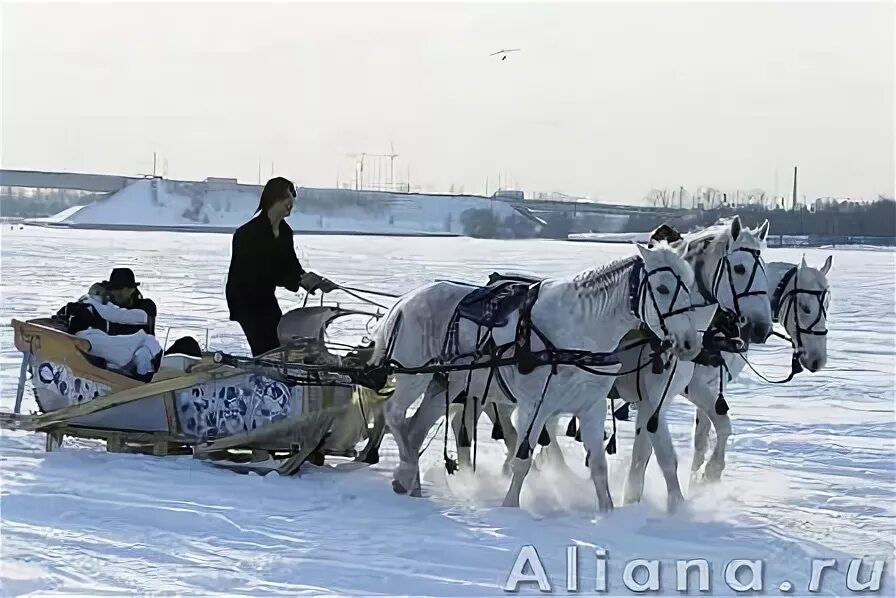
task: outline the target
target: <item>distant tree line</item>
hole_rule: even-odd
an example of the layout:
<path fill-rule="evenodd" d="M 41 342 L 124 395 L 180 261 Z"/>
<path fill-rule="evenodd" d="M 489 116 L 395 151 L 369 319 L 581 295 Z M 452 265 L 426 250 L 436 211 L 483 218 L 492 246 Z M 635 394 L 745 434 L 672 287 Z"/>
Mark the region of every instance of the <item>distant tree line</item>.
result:
<path fill-rule="evenodd" d="M 513 214 L 502 219 L 489 208 L 465 210 L 461 215 L 461 226 L 465 235 L 477 238 L 510 239 L 517 238 L 533 238 L 538 236 L 538 227 L 533 222 L 518 214 Z"/>
<path fill-rule="evenodd" d="M 896 200 L 881 196 L 876 201 L 863 203 L 858 202 L 819 200 L 810 208 L 801 205 L 795 210 L 769 209 L 759 205 L 751 205 L 735 207 L 718 207 L 713 209 L 689 210 L 673 219 L 684 228 L 709 225 L 721 218 L 739 214 L 747 225 L 756 226 L 769 219 L 771 235 L 817 235 L 852 236 L 896 237 Z M 668 218 L 656 217 L 649 224 L 639 217 L 640 222 L 629 220 L 631 231 L 651 230 Z"/>
<path fill-rule="evenodd" d="M 36 191 L 17 188 L 4 187 L 0 189 L 0 216 L 18 218 L 35 218 L 51 216 L 74 206 L 90 204 L 107 195 L 103 193 L 87 193 L 73 190 L 55 189 L 49 189 Z"/>

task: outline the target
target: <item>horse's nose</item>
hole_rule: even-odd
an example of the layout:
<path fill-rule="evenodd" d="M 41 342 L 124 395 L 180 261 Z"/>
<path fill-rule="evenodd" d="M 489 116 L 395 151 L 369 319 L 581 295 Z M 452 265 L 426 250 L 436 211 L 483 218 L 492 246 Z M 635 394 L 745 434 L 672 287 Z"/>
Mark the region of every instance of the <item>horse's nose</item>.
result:
<path fill-rule="evenodd" d="M 819 368 L 819 359 L 815 358 L 811 363 L 809 368 L 811 372 L 816 372 Z"/>
<path fill-rule="evenodd" d="M 690 351 L 692 347 L 691 341 L 689 340 L 685 340 L 683 344 L 684 348 L 686 351 Z"/>
<path fill-rule="evenodd" d="M 770 336 L 772 331 L 772 322 L 763 322 L 756 325 L 751 326 L 750 333 L 750 338 L 751 342 L 759 344 L 765 343 Z"/>

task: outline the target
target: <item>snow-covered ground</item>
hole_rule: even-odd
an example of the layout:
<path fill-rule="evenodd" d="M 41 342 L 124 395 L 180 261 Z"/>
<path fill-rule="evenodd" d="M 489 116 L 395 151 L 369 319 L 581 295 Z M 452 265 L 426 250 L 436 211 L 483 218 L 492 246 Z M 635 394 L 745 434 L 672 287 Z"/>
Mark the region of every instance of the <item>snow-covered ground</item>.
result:
<path fill-rule="evenodd" d="M 712 567 L 712 595 L 734 595 L 725 581 L 725 566 L 733 559 L 763 559 L 763 594 L 779 594 L 782 581 L 793 583 L 792 595 L 847 595 L 845 574 L 849 558 L 888 559 L 880 595 L 892 596 L 896 489 L 894 405 L 894 273 L 896 251 L 804 250 L 810 264 L 818 266 L 833 253 L 828 370 L 799 376 L 788 385 L 769 386 L 746 374 L 728 390 L 734 428 L 723 482 L 713 487 L 687 488 L 693 409 L 680 398 L 667 405 L 688 508 L 673 516 L 665 514 L 665 486 L 654 462 L 649 465 L 644 503 L 619 507 L 633 430 L 631 424 L 620 423 L 619 454 L 608 458 L 616 511 L 597 516 L 581 446 L 562 436 L 573 473 L 535 472 L 526 483 L 519 511 L 499 507 L 507 484 L 500 476 L 501 445 L 489 439 L 490 427 L 480 426 L 479 471 L 446 476 L 441 463 L 441 434 L 424 454 L 424 499 L 393 495 L 389 481 L 397 457 L 388 436 L 379 466 L 351 471 L 309 467 L 299 478 L 244 476 L 211 468 L 188 457 L 162 458 L 109 454 L 97 443 L 68 441 L 62 452 L 43 453 L 44 436 L 5 431 L 0 436 L 0 579 L 3 595 L 44 594 L 289 595 L 304 594 L 499 595 L 521 547 L 534 544 L 557 593 L 566 592 L 566 546 L 579 545 L 580 594 L 594 591 L 595 547 L 606 550 L 608 595 L 631 595 L 622 580 L 625 563 L 636 558 L 661 559 L 660 595 L 676 595 L 675 559 L 707 559 Z M 171 327 L 170 338 L 189 333 L 228 351 L 247 351 L 237 326 L 227 321 L 223 288 L 230 247 L 227 235 L 26 229 L 2 232 L 2 290 L 0 306 L 0 409 L 12 410 L 19 357 L 11 343 L 10 318 L 43 317 L 106 276 L 113 265 L 134 267 L 146 295 L 160 304 L 161 326 Z M 436 278 L 482 281 L 494 270 L 528 271 L 542 275 L 565 274 L 632 252 L 631 246 L 611 244 L 428 238 L 414 239 L 315 236 L 298 239 L 304 264 L 346 285 L 400 292 Z M 777 378 L 787 371 L 788 349 L 778 343 L 759 352 L 755 366 Z M 837 558 L 837 571 L 827 570 L 819 593 L 808 593 L 812 558 Z M 799 260 L 803 250 L 770 249 L 767 260 Z M 282 293 L 285 309 L 299 300 Z M 520 592 L 539 593 L 529 583 Z M 343 329 L 347 339 L 362 332 Z"/>

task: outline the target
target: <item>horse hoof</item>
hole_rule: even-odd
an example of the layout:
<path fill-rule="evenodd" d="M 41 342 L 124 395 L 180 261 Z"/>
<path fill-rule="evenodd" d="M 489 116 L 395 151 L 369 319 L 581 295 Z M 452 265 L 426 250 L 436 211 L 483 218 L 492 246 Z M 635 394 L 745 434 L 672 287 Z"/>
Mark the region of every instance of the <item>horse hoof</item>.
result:
<path fill-rule="evenodd" d="M 393 480 L 392 485 L 393 491 L 397 494 L 402 494 L 402 495 L 407 493 L 407 491 L 401 483 L 397 480 Z"/>
<path fill-rule="evenodd" d="M 678 512 L 681 508 L 684 498 L 681 496 L 671 496 L 667 498 L 667 512 L 670 514 L 674 514 Z"/>
<path fill-rule="evenodd" d="M 642 497 L 636 496 L 625 496 L 623 499 L 623 506 L 627 506 L 640 503 Z"/>
<path fill-rule="evenodd" d="M 379 455 L 378 450 L 375 449 L 370 451 L 370 452 L 363 456 L 363 458 L 356 459 L 367 464 L 372 465 L 379 463 Z"/>
<path fill-rule="evenodd" d="M 719 482 L 721 477 L 722 472 L 721 468 L 709 466 L 708 465 L 704 472 L 704 482 L 713 484 Z"/>
<path fill-rule="evenodd" d="M 325 456 L 322 452 L 318 451 L 314 451 L 306 458 L 306 462 L 315 466 L 322 467 L 325 463 Z"/>

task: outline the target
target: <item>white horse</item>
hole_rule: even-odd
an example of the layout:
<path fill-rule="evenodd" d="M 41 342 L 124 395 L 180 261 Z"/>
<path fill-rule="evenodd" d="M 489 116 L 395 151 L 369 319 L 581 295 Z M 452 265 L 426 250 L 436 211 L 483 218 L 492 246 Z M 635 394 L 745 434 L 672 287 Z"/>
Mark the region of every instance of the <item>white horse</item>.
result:
<path fill-rule="evenodd" d="M 686 236 L 692 249 L 687 259 L 694 266 L 701 294 L 708 303 L 718 303 L 721 319 L 729 314 L 733 320 L 733 326 L 747 342 L 764 343 L 772 330 L 772 314 L 768 289 L 769 283 L 762 255 L 768 233 L 768 220 L 755 231 L 742 228 L 737 217 L 721 231 L 717 226 Z M 642 497 L 646 467 L 652 452 L 656 451 L 657 461 L 666 482 L 669 509 L 673 511 L 683 499 L 677 475 L 677 459 L 662 409 L 663 402 L 685 393 L 698 369 L 713 370 L 710 366 L 702 365 L 708 354 L 717 353 L 710 347 L 695 361 L 678 361 L 670 371 L 655 371 L 641 366 L 648 365 L 650 358 L 643 345 L 620 353 L 624 370 L 638 369 L 633 373 L 616 378 L 614 390 L 621 400 L 638 405 L 632 454 L 624 495 L 624 504 L 637 503 Z M 724 433 L 724 426 L 720 423 L 718 429 Z"/>
<path fill-rule="evenodd" d="M 832 264 L 832 255 L 828 257 L 821 269 L 809 268 L 804 257 L 799 265 L 781 262 L 767 263 L 768 287 L 774 321 L 781 324 L 789 335 L 793 347 L 792 376 L 802 367 L 814 373 L 824 368 L 827 361 L 827 314 L 830 298 L 827 276 Z M 716 367 L 697 366 L 685 395 L 697 408 L 694 433 L 694 453 L 691 468 L 692 480 L 696 481 L 698 472 L 704 464 L 709 438 L 709 423 L 716 431 L 717 441 L 712 454 L 705 467 L 704 476 L 707 481 L 718 481 L 724 468 L 726 441 L 732 431 L 726 403 L 718 401 L 721 376 L 730 374 L 732 382 L 740 374 L 746 364 L 743 354 L 723 352 L 726 374 Z"/>
<path fill-rule="evenodd" d="M 601 512 L 612 509 L 603 444 L 606 397 L 620 364 L 589 363 L 586 371 L 577 365 L 539 362 L 525 349 L 531 341 L 534 354 L 551 358 L 557 354 L 543 349 L 553 348 L 593 355 L 611 353 L 626 332 L 644 323 L 680 358 L 692 359 L 701 348 L 690 294 L 695 272 L 684 260 L 688 244 L 682 240 L 671 245 L 663 242 L 652 248 L 636 245 L 641 257 L 630 257 L 601 268 L 586 270 L 574 276 L 547 279 L 530 286 L 524 306 L 508 315 L 505 324 L 490 331 L 490 337 L 498 347 L 513 348 L 514 359 L 525 359 L 526 363 L 502 365 L 491 370 L 458 371 L 440 375 L 395 372 L 396 390 L 384 407 L 385 417 L 400 452 L 400 463 L 394 472 L 393 489 L 399 493 L 419 491 L 419 446 L 442 412 L 438 396 L 452 397 L 447 388 L 468 388 L 470 397 L 486 397 L 493 373 L 505 392 L 490 394 L 489 399 L 503 402 L 516 401 L 518 420 L 527 430 L 517 438 L 512 466 L 512 481 L 503 505 L 518 506 L 521 487 L 531 464 L 532 448 L 547 419 L 559 413 L 571 413 L 581 420 L 582 440 L 590 457 L 590 470 Z M 443 347 L 456 307 L 476 287 L 452 282 L 435 282 L 403 296 L 388 313 L 377 331 L 376 349 L 371 366 L 392 359 L 406 368 L 433 362 L 444 363 L 455 355 L 446 355 Z M 454 334 L 456 353 L 481 358 L 481 330 L 472 322 L 461 319 Z M 405 412 L 425 391 L 422 402 L 409 422 Z"/>
<path fill-rule="evenodd" d="M 748 333 L 754 341 L 764 342 L 773 327 L 765 267 L 761 255 L 768 232 L 768 221 L 755 231 L 742 228 L 739 218 L 735 218 L 686 236 L 690 248 L 685 258 L 695 271 L 695 301 L 703 300 L 708 306 L 717 305 Z M 677 476 L 677 459 L 661 409 L 663 402 L 683 392 L 690 381 L 696 364 L 692 361 L 675 360 L 670 368 L 651 369 L 653 358 L 649 341 L 657 341 L 648 333 L 631 331 L 617 349 L 622 373 L 614 382 L 615 395 L 622 400 L 639 405 L 635 440 L 624 500 L 626 504 L 639 501 L 643 490 L 644 472 L 652 450 L 656 450 L 658 462 L 667 484 L 668 508 L 673 511 L 683 499 Z M 547 426 L 548 445 L 542 448 L 542 458 L 555 466 L 567 467 L 555 436 L 556 420 Z M 499 420 L 506 442 L 513 443 L 515 432 L 506 411 L 499 409 L 489 417 Z M 459 458 L 463 461 L 468 460 L 469 451 L 458 448 Z M 454 423 L 457 437 L 459 424 Z"/>

